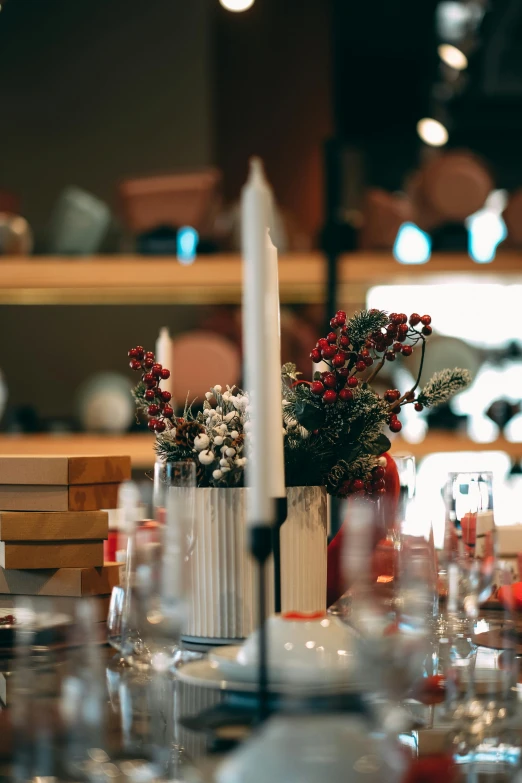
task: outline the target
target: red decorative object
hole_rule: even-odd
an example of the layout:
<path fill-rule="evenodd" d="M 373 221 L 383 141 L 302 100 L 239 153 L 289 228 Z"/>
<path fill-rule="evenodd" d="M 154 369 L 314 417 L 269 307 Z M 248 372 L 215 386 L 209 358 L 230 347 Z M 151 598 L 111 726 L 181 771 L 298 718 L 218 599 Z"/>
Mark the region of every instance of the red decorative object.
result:
<path fill-rule="evenodd" d="M 343 574 L 341 564 L 345 529 L 343 525 L 328 547 L 327 594 L 327 605 L 331 606 L 349 587 Z M 400 492 L 400 483 L 399 476 L 395 462 L 389 454 L 385 452 L 383 456 L 386 460 L 384 483 L 384 490 L 390 502 L 388 506 L 388 514 L 393 518 L 397 511 Z"/>
<path fill-rule="evenodd" d="M 412 760 L 403 783 L 442 783 L 454 783 L 457 779 L 457 769 L 451 755 L 439 754 L 441 755 L 430 755 Z"/>
<path fill-rule="evenodd" d="M 295 621 L 308 622 L 312 621 L 321 620 L 326 617 L 326 613 L 321 611 L 305 613 L 306 612 L 291 611 L 287 612 L 283 612 L 281 616 L 283 620 L 290 621 Z"/>
<path fill-rule="evenodd" d="M 500 603 L 506 605 L 509 601 L 510 592 L 517 611 L 522 611 L 522 582 L 518 582 L 508 587 L 500 587 L 497 592 L 497 597 Z"/>

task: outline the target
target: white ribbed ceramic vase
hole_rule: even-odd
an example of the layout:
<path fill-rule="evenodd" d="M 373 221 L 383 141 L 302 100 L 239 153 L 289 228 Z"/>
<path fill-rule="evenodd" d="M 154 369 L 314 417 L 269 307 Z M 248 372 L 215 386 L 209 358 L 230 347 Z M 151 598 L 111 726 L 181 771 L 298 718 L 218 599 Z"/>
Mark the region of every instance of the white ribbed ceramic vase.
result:
<path fill-rule="evenodd" d="M 196 542 L 190 561 L 191 600 L 187 627 L 184 636 L 187 640 L 216 642 L 241 640 L 247 637 L 257 625 L 256 608 L 256 580 L 255 565 L 248 551 L 248 533 L 246 522 L 247 489 L 227 489 L 201 488 L 196 490 Z M 326 492 L 323 487 L 290 487 L 288 491 L 288 517 L 281 530 L 281 556 L 282 610 L 310 612 L 326 610 L 326 575 L 327 513 Z M 267 570 L 267 604 L 273 613 L 273 566 L 270 560 Z"/>

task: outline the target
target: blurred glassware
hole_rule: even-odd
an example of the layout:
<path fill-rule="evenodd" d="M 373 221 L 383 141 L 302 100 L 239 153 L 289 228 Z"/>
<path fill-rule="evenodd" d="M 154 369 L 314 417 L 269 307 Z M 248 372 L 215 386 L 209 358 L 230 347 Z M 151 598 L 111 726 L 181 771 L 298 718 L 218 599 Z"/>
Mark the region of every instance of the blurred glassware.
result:
<path fill-rule="evenodd" d="M 289 783 L 344 783 L 348 780 L 352 783 L 396 783 L 404 778 L 405 766 L 405 756 L 391 740 L 372 730 L 371 723 L 362 715 L 351 714 L 283 715 L 275 716 L 262 725 L 259 731 L 226 758 L 217 771 L 215 779 L 218 783 L 265 783 L 269 781 Z"/>
<path fill-rule="evenodd" d="M 117 651 L 121 651 L 122 627 L 122 623 L 125 598 L 125 591 L 123 586 L 116 586 L 112 589 L 107 619 L 107 642 Z"/>
<path fill-rule="evenodd" d="M 33 237 L 31 229 L 27 221 L 22 217 L 18 215 L 0 211 L 0 256 L 26 256 L 31 254 L 33 247 Z"/>
<path fill-rule="evenodd" d="M 470 595 L 466 596 L 466 586 L 462 596 L 463 608 L 469 617 L 476 613 L 478 607 L 471 607 L 470 601 L 483 602 L 490 596 L 495 572 L 497 536 L 493 512 L 493 474 L 488 472 L 457 472 L 449 474 L 445 491 L 446 520 L 443 551 L 441 561 L 443 566 L 453 562 L 457 563 L 461 572 L 461 579 L 470 581 Z M 477 578 L 478 585 L 471 584 Z"/>
<path fill-rule="evenodd" d="M 148 535 L 130 519 L 127 532 L 128 540 L 122 632 L 122 653 L 128 664 L 154 669 L 157 655 L 162 668 L 165 654 L 169 659 L 169 666 L 173 666 L 187 612 L 187 563 L 195 544 L 195 513 L 196 467 L 193 461 L 156 463 L 154 475 L 154 505 L 157 519 L 165 522 L 154 529 L 154 535 Z"/>
<path fill-rule="evenodd" d="M 95 603 L 87 598 L 76 602 L 74 619 L 71 628 L 65 675 L 61 684 L 59 708 L 63 729 L 63 735 L 61 741 L 63 770 L 70 775 L 82 777 L 93 764 L 109 762 L 106 730 L 107 718 L 107 699 L 105 683 L 105 670 L 102 652 L 97 635 Z"/>
<path fill-rule="evenodd" d="M 400 488 L 399 505 L 397 513 L 398 518 L 401 523 L 405 522 L 409 505 L 415 496 L 416 486 L 416 467 L 415 456 L 408 454 L 393 454 L 393 458 L 396 464 L 399 476 Z"/>
<path fill-rule="evenodd" d="M 510 568 L 501 568 L 501 579 L 505 593 L 505 600 L 500 642 L 503 652 L 497 655 L 493 665 L 486 668 L 475 665 L 467 668 L 449 667 L 446 673 L 447 692 L 445 716 L 452 724 L 452 741 L 455 760 L 472 772 L 479 770 L 482 774 L 505 775 L 502 779 L 511 780 L 513 771 L 518 768 L 521 756 L 521 745 L 519 726 L 517 685 L 518 675 L 518 663 L 516 655 L 516 636 Z"/>
<path fill-rule="evenodd" d="M 400 526 L 393 526 L 391 538 L 388 530 L 382 538 L 382 522 L 383 510 L 366 501 L 354 501 L 350 506 L 346 521 L 347 531 L 344 558 L 345 566 L 352 579 L 350 614 L 345 618 L 359 633 L 358 652 L 361 681 L 374 683 L 373 701 L 381 714 L 381 720 L 389 729 L 407 720 L 400 706 L 401 701 L 424 670 L 424 663 L 429 651 L 429 637 L 432 632 L 436 590 L 432 553 L 424 539 L 405 539 L 400 532 Z M 432 579 L 426 578 L 432 572 Z"/>

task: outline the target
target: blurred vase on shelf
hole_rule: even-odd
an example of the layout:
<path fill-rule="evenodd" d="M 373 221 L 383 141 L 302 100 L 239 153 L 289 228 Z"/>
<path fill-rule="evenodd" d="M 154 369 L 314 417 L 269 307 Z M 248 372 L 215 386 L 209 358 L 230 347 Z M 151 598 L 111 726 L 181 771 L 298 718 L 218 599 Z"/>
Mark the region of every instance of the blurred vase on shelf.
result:
<path fill-rule="evenodd" d="M 134 405 L 130 391 L 132 387 L 128 380 L 118 373 L 107 372 L 96 374 L 87 379 L 79 388 L 76 393 L 76 406 L 82 429 L 87 432 L 103 432 L 115 434 L 125 432 L 131 427 L 134 416 Z"/>
<path fill-rule="evenodd" d="M 91 194 L 77 187 L 68 187 L 60 195 L 53 212 L 47 238 L 47 252 L 66 255 L 88 255 L 98 252 L 111 223 L 111 212 L 105 203 Z"/>
<path fill-rule="evenodd" d="M 0 211 L 0 256 L 27 256 L 32 252 L 33 246 L 33 237 L 31 229 L 27 221 L 21 216 L 14 214 Z"/>

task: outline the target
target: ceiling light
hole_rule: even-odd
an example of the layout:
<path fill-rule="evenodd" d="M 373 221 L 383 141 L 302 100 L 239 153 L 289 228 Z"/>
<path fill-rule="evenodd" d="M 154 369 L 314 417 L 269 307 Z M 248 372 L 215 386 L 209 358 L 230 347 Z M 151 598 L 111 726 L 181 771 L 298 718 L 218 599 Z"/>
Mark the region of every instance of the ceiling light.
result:
<path fill-rule="evenodd" d="M 227 10 L 234 12 L 240 12 L 248 10 L 254 3 L 254 0 L 220 0 L 220 4 Z"/>
<path fill-rule="evenodd" d="M 422 118 L 417 124 L 417 132 L 421 139 L 428 145 L 436 147 L 444 146 L 448 140 L 448 132 L 445 126 L 440 122 L 432 118 Z"/>
<path fill-rule="evenodd" d="M 442 44 L 438 46 L 438 53 L 441 59 L 445 64 L 454 69 L 460 71 L 466 69 L 468 65 L 468 60 L 465 54 L 458 48 L 450 44 Z"/>

